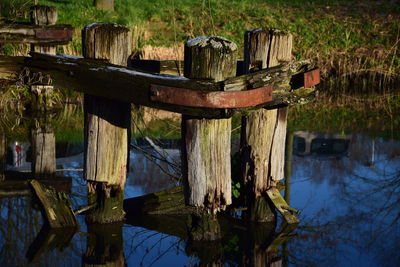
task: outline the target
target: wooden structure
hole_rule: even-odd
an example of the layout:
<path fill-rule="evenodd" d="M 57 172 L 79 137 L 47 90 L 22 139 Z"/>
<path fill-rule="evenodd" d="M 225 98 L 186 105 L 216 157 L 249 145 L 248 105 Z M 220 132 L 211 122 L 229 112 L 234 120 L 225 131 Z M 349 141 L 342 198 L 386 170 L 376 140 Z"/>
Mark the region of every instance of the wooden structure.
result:
<path fill-rule="evenodd" d="M 87 221 L 102 223 L 120 221 L 124 218 L 123 204 L 124 190 L 128 167 L 130 124 L 130 103 L 112 100 L 101 97 L 86 94 L 84 99 L 85 119 L 85 178 L 88 182 L 89 204 L 97 202 L 98 206 L 87 217 Z M 85 27 L 82 32 L 84 58 L 92 59 L 106 59 L 114 64 L 123 66 L 127 64 L 127 59 L 131 53 L 131 47 L 130 42 L 132 38 L 131 33 L 124 27 L 112 24 L 92 24 Z"/>
<path fill-rule="evenodd" d="M 287 106 L 305 102 L 313 97 L 314 90 L 313 86 L 319 83 L 319 70 L 307 61 L 291 61 L 291 34 L 282 31 L 259 29 L 247 32 L 245 36 L 245 59 L 243 63 L 236 60 L 237 48 L 233 42 L 220 37 L 199 37 L 187 42 L 185 46 L 185 62 L 177 64 L 180 72 L 183 66 L 184 77 L 157 73 L 167 62 L 147 65 L 144 60 L 140 64 L 146 69 L 159 68 L 152 72 L 125 67 L 128 61 L 131 35 L 126 28 L 112 24 L 93 23 L 83 29 L 83 57 L 60 55 L 49 55 L 33 52 L 30 57 L 14 58 L 0 58 L 13 72 L 23 67 L 51 75 L 54 85 L 85 93 L 85 174 L 89 189 L 89 203 L 97 205 L 88 217 L 88 221 L 102 223 L 123 220 L 122 200 L 127 168 L 130 109 L 130 103 L 182 113 L 183 164 L 185 204 L 196 208 L 198 217 L 193 218 L 204 231 L 194 239 L 218 239 L 219 226 L 212 223 L 216 219 L 211 215 L 231 205 L 230 118 L 235 114 L 243 114 L 241 154 L 243 180 L 249 214 L 248 219 L 256 221 L 273 221 L 275 216 L 273 209 L 278 208 L 288 222 L 296 222 L 294 211 L 287 206 L 275 187 L 277 181 L 283 178 L 284 150 L 286 127 Z M 236 66 L 244 66 L 243 71 L 237 71 Z M 9 72 L 1 77 L 12 77 Z M 139 64 L 130 61 L 130 67 Z"/>

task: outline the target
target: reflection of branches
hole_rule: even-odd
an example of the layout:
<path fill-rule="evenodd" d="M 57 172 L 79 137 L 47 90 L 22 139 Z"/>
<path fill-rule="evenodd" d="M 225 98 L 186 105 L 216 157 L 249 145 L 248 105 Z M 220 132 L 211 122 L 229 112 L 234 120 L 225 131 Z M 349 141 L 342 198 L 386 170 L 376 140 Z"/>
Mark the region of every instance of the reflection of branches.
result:
<path fill-rule="evenodd" d="M 132 236 L 128 239 L 131 243 L 127 258 L 128 259 L 133 255 L 137 257 L 140 253 L 139 248 L 142 248 L 142 254 L 139 261 L 140 266 L 151 266 L 162 259 L 166 255 L 173 249 L 177 247 L 177 251 L 185 252 L 182 248 L 180 250 L 182 240 L 171 236 L 170 235 L 145 229 L 143 230 L 138 230 L 144 228 L 137 227 L 133 227 L 135 231 Z M 170 245 L 165 245 L 166 240 L 172 241 Z M 131 227 L 126 230 L 131 230 Z"/>

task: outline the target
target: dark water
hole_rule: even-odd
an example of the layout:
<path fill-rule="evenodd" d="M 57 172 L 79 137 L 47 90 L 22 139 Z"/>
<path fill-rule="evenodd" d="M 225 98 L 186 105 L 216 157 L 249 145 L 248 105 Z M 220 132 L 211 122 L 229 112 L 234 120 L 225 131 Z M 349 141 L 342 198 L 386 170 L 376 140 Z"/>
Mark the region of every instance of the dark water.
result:
<path fill-rule="evenodd" d="M 284 194 L 291 206 L 301 211 L 299 216 L 301 223 L 291 232 L 284 228 L 280 219 L 276 226 L 266 225 L 248 225 L 235 221 L 221 223 L 223 237 L 220 242 L 208 243 L 192 242 L 188 239 L 183 217 L 151 217 L 119 225 L 87 228 L 83 216 L 78 216 L 80 228 L 77 233 L 70 233 L 66 230 L 51 232 L 41 228 L 43 222 L 39 211 L 20 177 L 7 177 L 0 185 L 0 266 L 125 266 L 197 266 L 201 265 L 218 266 L 400 266 L 400 142 L 356 133 L 347 135 L 304 132 L 289 133 L 288 139 L 292 140 L 290 152 L 287 159 L 290 164 L 286 171 L 288 189 Z M 174 164 L 179 165 L 179 152 L 173 144 L 163 145 L 154 140 L 134 140 L 133 144 L 145 152 L 132 149 L 130 156 L 130 171 L 126 187 L 126 199 L 172 187 L 179 183 L 166 172 L 179 177 Z M 57 175 L 69 178 L 57 180 L 56 187 L 69 192 L 75 208 L 85 204 L 86 187 L 82 177 L 83 162 L 82 143 L 63 143 L 57 145 Z M 29 143 L 15 143 L 19 140 L 9 140 L 8 162 L 7 170 L 25 171 L 30 169 L 30 154 Z M 149 154 L 175 163 L 166 165 L 163 160 L 148 160 Z"/>

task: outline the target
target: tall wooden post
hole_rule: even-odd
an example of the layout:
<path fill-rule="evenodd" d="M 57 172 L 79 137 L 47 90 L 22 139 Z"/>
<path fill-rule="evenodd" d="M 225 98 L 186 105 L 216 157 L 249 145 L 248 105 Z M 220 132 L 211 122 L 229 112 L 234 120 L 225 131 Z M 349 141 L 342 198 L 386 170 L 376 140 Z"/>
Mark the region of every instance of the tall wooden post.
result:
<path fill-rule="evenodd" d="M 224 210 L 226 206 L 231 204 L 231 168 L 230 163 L 231 119 L 207 119 L 196 117 L 183 116 L 182 121 L 183 156 L 182 163 L 182 172 L 184 176 L 186 204 L 202 208 L 206 211 L 200 218 L 194 218 L 195 228 L 201 231 L 193 231 L 195 240 L 205 239 L 209 240 L 218 239 L 218 226 L 206 213 L 214 214 L 220 210 Z M 235 43 L 220 37 L 199 37 L 188 41 L 185 45 L 184 72 L 185 77 L 196 79 L 208 79 L 214 81 L 221 81 L 236 75 L 236 69 L 237 47 Z"/>
<path fill-rule="evenodd" d="M 248 116 L 242 118 L 241 149 L 242 173 L 246 193 L 247 203 L 249 210 L 247 214 L 249 219 L 253 221 L 266 222 L 274 221 L 276 216 L 274 209 L 266 199 L 266 191 L 271 187 L 275 186 L 276 182 L 284 177 L 284 163 L 286 131 L 287 111 L 287 107 L 274 110 L 259 109 Z M 245 39 L 244 64 L 245 72 L 250 72 L 279 65 L 280 62 L 291 60 L 292 38 L 291 34 L 283 31 L 263 29 L 258 29 L 245 32 Z"/>
<path fill-rule="evenodd" d="M 31 129 L 32 161 L 32 173 L 34 173 L 36 179 L 50 178 L 55 176 L 56 168 L 56 161 L 55 138 L 54 131 L 52 127 L 48 125 L 38 125 Z"/>
<path fill-rule="evenodd" d="M 130 118 L 130 104 L 93 96 L 85 95 L 84 101 L 85 119 L 85 178 L 88 182 L 88 192 L 89 204 L 97 203 L 97 208 L 86 217 L 88 222 L 104 223 L 120 221 L 124 218 L 123 203 L 124 189 L 127 173 L 127 168 L 129 152 Z M 131 33 L 127 28 L 114 24 L 95 23 L 87 26 L 82 30 L 83 46 L 83 54 L 85 58 L 98 59 L 108 59 L 112 64 L 126 66 L 128 58 L 131 52 Z"/>
<path fill-rule="evenodd" d="M 7 141 L 5 133 L 0 132 L 0 182 L 4 180 L 5 179 L 5 175 L 7 150 Z"/>
<path fill-rule="evenodd" d="M 114 0 L 94 0 L 94 4 L 96 8 L 101 10 L 108 11 L 114 11 Z"/>
<path fill-rule="evenodd" d="M 51 95 L 54 89 L 53 86 L 47 85 L 35 85 L 30 87 L 32 92 L 35 96 L 37 101 L 33 105 L 33 109 L 44 111 L 37 119 L 38 122 L 34 124 L 31 131 L 32 141 L 32 171 L 35 175 L 35 179 L 54 177 L 56 170 L 56 163 L 55 140 L 54 132 L 51 126 L 48 125 L 47 120 L 42 118 L 47 116 L 46 112 L 50 107 L 47 100 Z M 45 6 L 37 6 L 39 5 L 31 7 L 30 11 L 31 23 L 37 25 L 52 25 L 56 24 L 58 16 L 56 8 Z M 35 45 L 31 45 L 31 51 L 36 52 L 50 54 L 56 54 L 57 47 L 53 45 L 43 45 L 37 44 Z"/>

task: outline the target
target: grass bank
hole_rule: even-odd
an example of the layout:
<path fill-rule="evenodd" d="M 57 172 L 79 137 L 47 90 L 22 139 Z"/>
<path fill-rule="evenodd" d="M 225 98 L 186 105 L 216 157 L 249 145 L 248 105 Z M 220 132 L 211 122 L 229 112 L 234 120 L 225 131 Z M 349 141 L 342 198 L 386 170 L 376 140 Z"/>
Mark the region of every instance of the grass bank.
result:
<path fill-rule="evenodd" d="M 294 55 L 297 59 L 310 58 L 314 59 L 322 69 L 323 78 L 333 77 L 342 81 L 344 85 L 354 83 L 358 79 L 361 84 L 374 79 L 378 85 L 394 84 L 400 68 L 400 52 L 398 48 L 400 40 L 400 1 L 371 1 L 339 0 L 335 1 L 317 0 L 312 1 L 302 0 L 204 0 L 200 1 L 184 0 L 155 0 L 151 1 L 129 0 L 115 0 L 115 12 L 100 11 L 93 7 L 93 1 L 85 0 L 58 1 L 54 0 L 38 0 L 39 4 L 54 6 L 59 9 L 59 23 L 69 23 L 77 28 L 73 43 L 63 48 L 65 53 L 80 53 L 80 29 L 86 24 L 97 21 L 119 23 L 129 27 L 135 32 L 135 46 L 140 52 L 145 46 L 160 47 L 177 47 L 186 40 L 201 35 L 220 35 L 230 39 L 242 46 L 243 32 L 248 29 L 263 27 L 272 27 L 291 31 L 294 35 Z M 2 5 L 2 16 L 10 18 L 27 19 L 28 9 L 35 1 L 31 0 L 3 0 Z"/>

